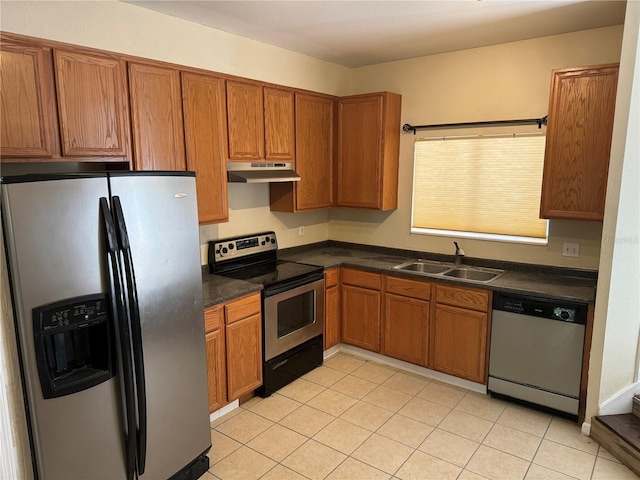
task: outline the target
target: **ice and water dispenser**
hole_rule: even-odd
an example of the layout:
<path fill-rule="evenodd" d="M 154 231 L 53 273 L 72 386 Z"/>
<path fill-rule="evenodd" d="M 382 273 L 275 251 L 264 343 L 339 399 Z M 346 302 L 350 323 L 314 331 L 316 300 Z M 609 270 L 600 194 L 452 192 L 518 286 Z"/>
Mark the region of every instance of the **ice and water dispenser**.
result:
<path fill-rule="evenodd" d="M 54 398 L 81 391 L 99 384 L 113 377 L 115 372 L 115 362 L 113 344 L 113 323 L 106 294 L 94 294 L 65 300 L 49 304 L 33 309 L 33 327 L 37 365 L 44 398 Z"/>

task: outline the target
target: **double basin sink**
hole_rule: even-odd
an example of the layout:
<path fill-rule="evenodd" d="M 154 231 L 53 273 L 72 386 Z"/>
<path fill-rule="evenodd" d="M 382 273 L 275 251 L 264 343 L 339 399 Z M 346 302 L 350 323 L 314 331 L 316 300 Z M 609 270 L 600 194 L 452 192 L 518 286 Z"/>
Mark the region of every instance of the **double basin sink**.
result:
<path fill-rule="evenodd" d="M 397 265 L 391 268 L 414 274 L 444 278 L 454 278 L 460 280 L 479 283 L 489 283 L 504 274 L 504 270 L 470 266 L 457 266 L 452 264 L 441 262 L 425 260 L 418 260 L 404 263 Z"/>

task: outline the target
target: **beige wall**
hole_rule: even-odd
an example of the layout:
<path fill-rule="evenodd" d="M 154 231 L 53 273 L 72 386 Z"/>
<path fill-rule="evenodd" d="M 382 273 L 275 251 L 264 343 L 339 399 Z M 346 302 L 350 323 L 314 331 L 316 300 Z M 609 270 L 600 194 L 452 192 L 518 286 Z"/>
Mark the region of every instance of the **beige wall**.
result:
<path fill-rule="evenodd" d="M 587 418 L 596 414 L 612 414 L 630 411 L 633 393 L 639 390 L 638 376 L 640 317 L 640 276 L 638 270 L 640 263 L 640 166 L 640 140 L 637 135 L 640 130 L 640 51 L 638 47 L 640 24 L 640 2 L 629 2 L 627 6 L 614 127 L 603 235 L 595 316 L 596 320 L 593 331 L 587 407 Z"/>
<path fill-rule="evenodd" d="M 334 95 L 344 95 L 350 92 L 351 69 L 250 40 L 118 1 L 3 2 L 0 29 L 11 32 L 128 54 L 216 71 Z M 281 248 L 326 240 L 328 236 L 328 210 L 299 214 L 272 213 L 269 209 L 268 185 L 229 185 L 229 207 L 230 222 L 212 226 L 201 227 L 202 261 L 206 264 L 206 244 L 208 240 L 266 230 L 276 230 Z M 298 237 L 298 226 L 305 226 L 305 237 Z"/>
<path fill-rule="evenodd" d="M 542 117 L 547 113 L 551 69 L 619 61 L 622 35 L 622 26 L 612 27 L 442 54 L 354 69 L 355 93 L 389 90 L 403 95 L 402 122 L 416 125 Z M 454 254 L 453 238 L 410 234 L 410 224 L 414 135 L 401 134 L 398 210 L 384 214 L 343 209 L 333 211 L 330 216 L 329 235 L 331 239 L 442 253 Z M 468 256 L 594 269 L 598 267 L 602 223 L 597 222 L 551 221 L 549 244 L 545 246 L 523 245 L 464 239 L 460 242 Z M 562 242 L 580 242 L 580 257 L 576 259 L 561 256 Z M 418 132 L 417 137 L 462 134 L 461 130 Z"/>

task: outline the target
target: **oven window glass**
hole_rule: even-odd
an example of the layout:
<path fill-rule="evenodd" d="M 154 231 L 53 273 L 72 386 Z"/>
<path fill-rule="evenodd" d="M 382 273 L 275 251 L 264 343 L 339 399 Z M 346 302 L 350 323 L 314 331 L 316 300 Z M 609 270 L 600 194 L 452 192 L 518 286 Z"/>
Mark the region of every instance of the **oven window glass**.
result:
<path fill-rule="evenodd" d="M 277 306 L 277 319 L 278 339 L 304 327 L 313 324 L 315 320 L 314 315 L 314 291 L 310 291 L 279 302 Z"/>

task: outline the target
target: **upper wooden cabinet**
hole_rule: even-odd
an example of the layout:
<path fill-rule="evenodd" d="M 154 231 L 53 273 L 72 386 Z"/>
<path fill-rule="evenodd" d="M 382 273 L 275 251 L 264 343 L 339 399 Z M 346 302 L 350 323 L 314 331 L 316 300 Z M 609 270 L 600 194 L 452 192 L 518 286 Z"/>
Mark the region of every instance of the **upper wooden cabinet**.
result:
<path fill-rule="evenodd" d="M 250 162 L 292 162 L 294 158 L 294 95 L 292 90 L 264 87 L 260 83 L 248 81 L 227 80 L 226 85 L 227 100 L 228 156 L 229 161 Z"/>
<path fill-rule="evenodd" d="M 0 43 L 0 154 L 4 161 L 12 157 L 24 161 L 25 157 L 44 159 L 59 155 L 58 134 L 56 116 L 55 94 L 52 55 L 50 48 L 14 44 L 3 36 Z"/>
<path fill-rule="evenodd" d="M 262 87 L 256 83 L 227 80 L 226 85 L 228 144 L 228 158 L 232 161 L 258 161 L 264 158 L 264 112 Z"/>
<path fill-rule="evenodd" d="M 301 179 L 297 182 L 270 183 L 271 211 L 295 212 L 333 207 L 334 203 L 334 100 L 330 97 L 301 93 L 295 93 L 295 168 Z"/>
<path fill-rule="evenodd" d="M 280 162 L 293 162 L 295 154 L 295 135 L 294 112 L 294 93 L 290 90 L 268 87 L 264 87 L 263 93 L 264 101 L 265 149 L 265 158 L 267 161 Z"/>
<path fill-rule="evenodd" d="M 399 155 L 401 96 L 390 92 L 378 93 L 339 98 L 338 102 L 337 179 L 337 206 L 388 210 L 397 208 L 398 171 Z"/>
<path fill-rule="evenodd" d="M 130 157 L 130 142 L 128 96 L 126 76 L 126 61 L 111 57 L 60 50 L 55 50 L 54 55 L 62 151 L 64 156 L 87 157 L 116 157 L 112 160 L 128 161 Z"/>
<path fill-rule="evenodd" d="M 226 123 L 225 80 L 219 77 L 182 72 L 182 87 L 187 169 L 196 173 L 196 185 L 198 200 L 198 215 L 200 224 L 216 223 L 228 220 L 227 184 L 224 145 L 226 141 Z"/>
<path fill-rule="evenodd" d="M 180 74 L 178 70 L 145 64 L 129 63 L 129 73 L 130 95 L 134 153 L 133 169 L 138 170 L 185 170 L 185 155 Z"/>
<path fill-rule="evenodd" d="M 600 66 L 554 70 L 552 74 L 540 215 L 543 218 L 603 220 L 618 76 L 618 63 Z"/>

